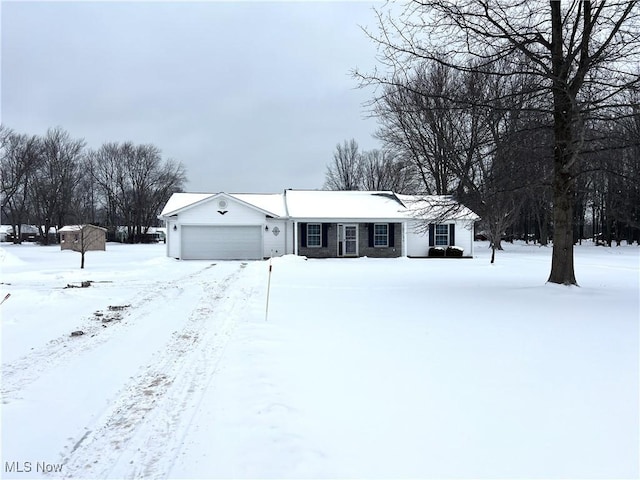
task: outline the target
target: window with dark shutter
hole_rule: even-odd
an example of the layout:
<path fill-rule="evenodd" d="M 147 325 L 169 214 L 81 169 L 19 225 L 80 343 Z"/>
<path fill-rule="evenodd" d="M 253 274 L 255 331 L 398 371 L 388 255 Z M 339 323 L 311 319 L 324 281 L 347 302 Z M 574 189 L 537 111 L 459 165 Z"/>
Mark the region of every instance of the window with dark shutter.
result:
<path fill-rule="evenodd" d="M 373 223 L 369 223 L 368 226 L 368 246 L 370 247 L 374 247 L 374 228 L 375 228 Z"/>
<path fill-rule="evenodd" d="M 389 224 L 379 224 L 375 223 L 374 226 L 374 247 L 385 247 L 389 246 Z"/>
<path fill-rule="evenodd" d="M 449 229 L 449 245 L 454 246 L 455 246 L 455 224 L 450 224 Z"/>
<path fill-rule="evenodd" d="M 317 223 L 310 223 L 306 225 L 306 247 L 322 247 L 322 238 L 321 231 L 322 233 L 322 228 L 321 224 Z"/>
<path fill-rule="evenodd" d="M 445 224 L 435 224 L 435 246 L 449 246 L 449 225 Z"/>
<path fill-rule="evenodd" d="M 391 247 L 395 247 L 395 224 L 389 224 L 388 227 L 388 231 L 389 235 L 388 240 L 388 246 Z"/>
<path fill-rule="evenodd" d="M 300 226 L 300 243 L 302 247 L 307 247 L 307 224 L 305 223 L 301 223 Z"/>
<path fill-rule="evenodd" d="M 435 225 L 433 224 L 429 224 L 429 246 L 435 246 Z"/>
<path fill-rule="evenodd" d="M 328 236 L 329 224 L 327 223 L 323 223 L 322 226 L 322 234 L 321 247 L 326 248 L 328 244 Z"/>

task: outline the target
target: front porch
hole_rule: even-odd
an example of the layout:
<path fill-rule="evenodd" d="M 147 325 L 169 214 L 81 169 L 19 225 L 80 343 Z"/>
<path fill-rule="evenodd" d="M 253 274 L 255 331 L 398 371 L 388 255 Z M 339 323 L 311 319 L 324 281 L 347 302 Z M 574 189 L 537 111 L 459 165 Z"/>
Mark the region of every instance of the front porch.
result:
<path fill-rule="evenodd" d="M 295 229 L 296 235 L 295 242 L 296 254 L 312 258 L 329 258 L 358 257 L 391 258 L 403 256 L 403 223 L 361 222 L 328 223 L 318 222 L 298 222 Z"/>

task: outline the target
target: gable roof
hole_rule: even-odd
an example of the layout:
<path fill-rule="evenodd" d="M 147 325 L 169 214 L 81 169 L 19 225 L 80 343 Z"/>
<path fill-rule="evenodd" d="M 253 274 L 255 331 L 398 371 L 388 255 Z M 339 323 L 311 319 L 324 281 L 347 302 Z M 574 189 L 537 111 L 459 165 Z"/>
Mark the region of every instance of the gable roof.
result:
<path fill-rule="evenodd" d="M 286 209 L 284 205 L 284 201 L 281 194 L 227 194 L 223 192 L 217 193 L 174 193 L 169 200 L 161 212 L 160 217 L 168 217 L 179 213 L 184 210 L 209 201 L 222 197 L 233 199 L 252 208 L 262 211 L 265 214 L 275 217 L 286 216 Z"/>
<path fill-rule="evenodd" d="M 174 193 L 167 202 L 160 215 L 161 217 L 173 215 L 184 209 L 195 205 L 207 199 L 216 195 L 215 193 Z"/>

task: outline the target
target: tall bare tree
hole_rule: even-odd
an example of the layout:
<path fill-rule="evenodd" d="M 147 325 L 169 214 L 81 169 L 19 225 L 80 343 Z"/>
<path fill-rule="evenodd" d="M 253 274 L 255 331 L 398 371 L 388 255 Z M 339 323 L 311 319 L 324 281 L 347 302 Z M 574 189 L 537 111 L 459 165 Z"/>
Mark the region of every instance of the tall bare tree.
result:
<path fill-rule="evenodd" d="M 416 193 L 418 187 L 414 165 L 409 161 L 393 153 L 389 150 L 382 150 L 376 149 L 360 152 L 356 141 L 352 139 L 336 146 L 333 162 L 327 165 L 324 188 L 330 190 L 388 190 L 400 193 Z"/>
<path fill-rule="evenodd" d="M 6 216 L 13 228 L 14 233 L 13 238 L 15 243 L 21 243 L 21 226 L 29 220 L 29 208 L 32 204 L 30 196 L 31 185 L 35 178 L 40 159 L 41 147 L 41 142 L 38 137 L 18 134 L 5 127 L 0 127 L 0 158 L 2 210 L 2 216 Z"/>
<path fill-rule="evenodd" d="M 36 175 L 31 187 L 33 194 L 33 205 L 40 234 L 45 244 L 49 244 L 49 231 L 52 226 L 63 227 L 69 219 L 75 208 L 73 201 L 74 193 L 83 173 L 80 168 L 80 164 L 85 144 L 84 139 L 73 139 L 68 132 L 59 127 L 48 130 L 42 140 L 41 157 Z"/>
<path fill-rule="evenodd" d="M 354 138 L 348 141 L 346 140 L 341 144 L 337 144 L 333 157 L 333 162 L 327 168 L 324 188 L 328 190 L 360 190 L 360 168 L 361 156 L 358 145 Z"/>
<path fill-rule="evenodd" d="M 106 143 L 97 150 L 89 152 L 88 157 L 91 162 L 91 169 L 106 218 L 105 224 L 115 227 L 119 225 L 128 227 L 127 237 L 132 241 L 139 239 L 156 220 L 158 214 L 172 193 L 181 191 L 186 181 L 186 175 L 184 167 L 181 163 L 170 160 L 163 160 L 159 149 L 153 145 L 136 145 L 131 142 L 120 143 Z"/>
<path fill-rule="evenodd" d="M 399 13 L 394 3 L 386 12 L 382 7 L 378 12 L 379 33 L 369 35 L 379 46 L 383 64 L 390 72 L 368 74 L 356 73 L 365 84 L 392 85 L 414 68 L 427 62 L 448 66 L 460 71 L 482 71 L 497 76 L 511 75 L 515 72 L 537 79 L 534 94 L 539 100 L 539 109 L 550 114 L 553 131 L 553 166 L 552 187 L 553 209 L 553 252 L 549 283 L 576 285 L 573 253 L 574 201 L 583 141 L 584 126 L 588 118 L 599 111 L 624 102 L 621 94 L 639 81 L 636 67 L 640 60 L 639 3 L 634 1 L 595 2 L 578 0 L 545 2 L 520 0 L 505 3 L 486 0 L 415 0 L 404 4 Z M 511 66 L 506 73 L 493 66 L 504 61 Z"/>

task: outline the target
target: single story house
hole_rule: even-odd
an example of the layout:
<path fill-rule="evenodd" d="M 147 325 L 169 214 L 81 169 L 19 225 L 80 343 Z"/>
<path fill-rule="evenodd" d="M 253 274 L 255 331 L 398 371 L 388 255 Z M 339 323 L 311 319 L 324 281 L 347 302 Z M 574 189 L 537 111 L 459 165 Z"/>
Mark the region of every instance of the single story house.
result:
<path fill-rule="evenodd" d="M 182 259 L 260 259 L 289 254 L 301 255 L 314 258 L 359 257 L 428 257 L 430 247 L 458 246 L 466 257 L 473 257 L 473 228 L 478 216 L 448 196 L 422 196 L 400 195 L 390 191 L 340 191 L 286 190 L 280 194 L 175 193 L 169 200 L 159 216 L 166 222 L 167 256 Z"/>
<path fill-rule="evenodd" d="M 107 229 L 89 224 L 83 225 L 73 225 L 65 226 L 59 229 L 61 250 L 73 250 L 77 252 L 98 251 L 106 251 L 106 237 Z"/>

